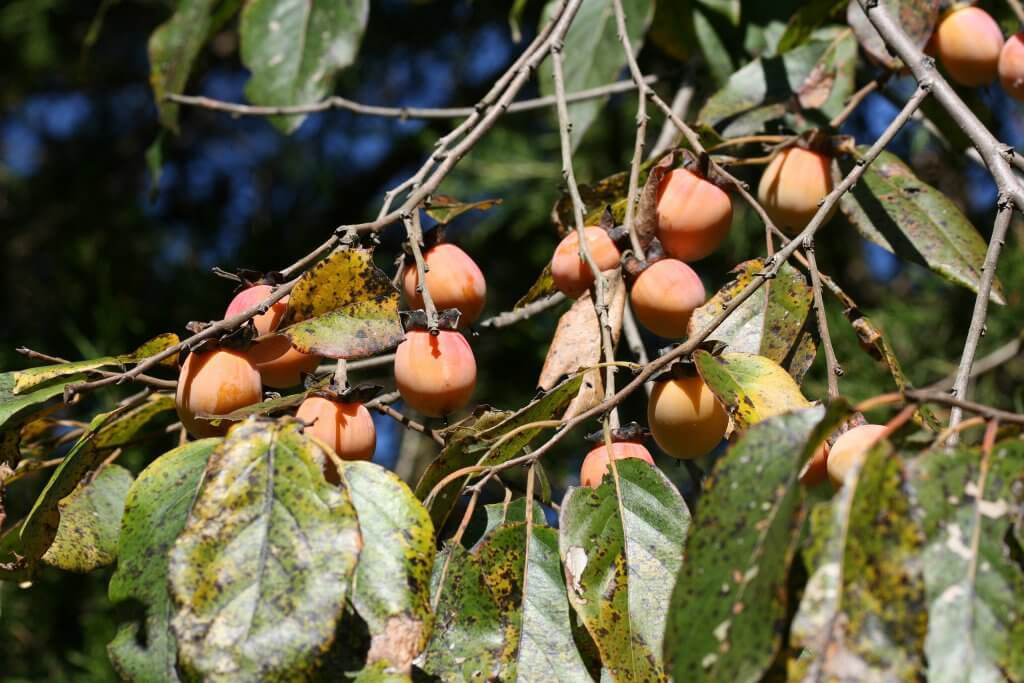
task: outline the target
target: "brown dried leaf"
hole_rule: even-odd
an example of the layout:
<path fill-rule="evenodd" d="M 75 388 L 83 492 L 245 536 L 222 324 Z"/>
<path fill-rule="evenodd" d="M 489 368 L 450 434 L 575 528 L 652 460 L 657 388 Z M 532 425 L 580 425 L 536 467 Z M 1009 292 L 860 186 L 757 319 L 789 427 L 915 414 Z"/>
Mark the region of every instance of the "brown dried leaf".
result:
<path fill-rule="evenodd" d="M 601 337 L 597 313 L 590 292 L 574 302 L 572 307 L 560 318 L 538 381 L 538 386 L 546 391 L 555 386 L 563 376 L 597 365 L 601 360 Z M 608 319 L 611 329 L 613 345 L 617 343 L 621 332 L 626 290 L 620 271 L 615 270 L 602 273 L 607 281 Z M 601 399 L 602 385 L 599 371 L 587 372 L 579 393 L 568 408 L 564 417 L 568 418 L 593 406 Z"/>
<path fill-rule="evenodd" d="M 640 193 L 637 209 L 634 220 L 634 230 L 645 250 L 655 236 L 658 222 L 657 214 L 658 191 L 662 179 L 677 164 L 678 152 L 674 150 L 666 155 L 652 168 Z"/>

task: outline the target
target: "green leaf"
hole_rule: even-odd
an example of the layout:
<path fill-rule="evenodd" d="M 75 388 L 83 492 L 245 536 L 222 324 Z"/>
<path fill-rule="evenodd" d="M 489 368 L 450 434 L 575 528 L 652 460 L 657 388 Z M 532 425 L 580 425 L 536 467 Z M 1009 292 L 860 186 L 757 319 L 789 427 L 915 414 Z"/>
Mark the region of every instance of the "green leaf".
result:
<path fill-rule="evenodd" d="M 164 100 L 165 95 L 183 93 L 194 62 L 207 37 L 214 0 L 178 0 L 173 16 L 154 31 L 149 40 L 148 49 L 150 64 L 150 80 L 161 124 L 177 134 L 179 105 Z"/>
<path fill-rule="evenodd" d="M 554 283 L 550 262 L 545 265 L 543 270 L 526 294 L 519 299 L 514 306 L 512 310 L 518 310 L 542 298 L 555 294 L 558 290 Z"/>
<path fill-rule="evenodd" d="M 798 478 L 803 464 L 822 440 L 842 420 L 846 406 L 838 406 L 829 412 L 819 406 L 767 419 L 750 428 L 717 464 L 705 483 L 695 526 L 687 539 L 686 562 L 677 579 L 671 600 L 665 639 L 665 660 L 676 681 L 760 681 L 780 649 L 787 610 L 787 581 L 805 513 Z"/>
<path fill-rule="evenodd" d="M 118 465 L 109 465 L 102 468 L 94 478 L 83 482 L 68 496 L 60 502 L 60 523 L 54 540 L 42 558 L 45 563 L 66 571 L 85 573 L 113 563 L 117 555 L 118 540 L 126 496 L 134 478 L 129 471 Z"/>
<path fill-rule="evenodd" d="M 811 0 L 802 4 L 794 15 L 790 17 L 784 33 L 779 42 L 776 52 L 782 54 L 802 45 L 810 39 L 813 33 L 847 6 L 849 0 Z"/>
<path fill-rule="evenodd" d="M 43 555 L 54 539 L 59 528 L 61 515 L 59 505 L 60 501 L 70 494 L 87 473 L 97 468 L 110 451 L 127 443 L 155 418 L 174 409 L 174 397 L 162 394 L 152 394 L 141 404 L 134 407 L 129 406 L 96 416 L 91 422 L 88 430 L 75 444 L 54 472 L 26 518 L 20 534 L 23 544 L 23 555 L 31 561 L 35 561 Z"/>
<path fill-rule="evenodd" d="M 813 361 L 815 346 L 806 326 L 813 299 L 813 293 L 803 274 L 788 264 L 784 264 L 775 278 L 767 282 L 734 311 L 711 335 L 711 339 L 725 342 L 729 351 L 759 354 L 781 365 L 786 364 L 804 344 L 810 343 L 810 354 L 801 355 L 795 369 L 804 371 L 797 373 L 790 369 L 791 374 L 801 376 L 809 366 L 807 355 Z M 737 294 L 748 286 L 766 268 L 762 259 L 754 259 L 739 264 L 733 271 L 735 277 L 692 314 L 688 330 L 691 336 L 704 328 L 731 303 Z"/>
<path fill-rule="evenodd" d="M 222 440 L 217 437 L 189 443 L 166 453 L 155 460 L 142 471 L 127 493 L 118 546 L 118 564 L 109 584 L 109 599 L 113 604 L 133 600 L 141 604 L 145 611 L 140 620 L 123 624 L 107 648 L 111 661 L 122 679 L 137 681 L 179 681 L 176 670 L 177 650 L 170 623 L 173 610 L 168 585 L 168 552 L 185 526 L 209 457 Z"/>
<path fill-rule="evenodd" d="M 741 0 L 696 0 L 697 4 L 707 9 L 720 15 L 728 21 L 734 27 L 740 25 L 741 13 Z"/>
<path fill-rule="evenodd" d="M 504 525 L 526 521 L 526 498 L 518 498 L 507 503 L 495 503 L 484 505 L 486 522 L 484 531 L 477 543 L 481 543 L 494 531 Z M 542 506 L 533 500 L 532 511 L 533 525 L 547 525 L 546 518 Z"/>
<path fill-rule="evenodd" d="M 841 198 L 840 207 L 844 214 L 864 237 L 892 253 L 925 265 L 952 282 L 977 292 L 987 244 L 952 200 L 935 188 L 920 180 L 908 166 L 892 153 L 883 151 L 869 167 L 855 187 Z M 996 280 L 993 284 L 991 300 L 1001 304 L 1005 303 L 1000 283 Z M 849 172 L 855 162 L 851 159 L 839 162 L 844 173 Z M 867 148 L 858 146 L 858 152 L 863 153 Z"/>
<path fill-rule="evenodd" d="M 921 562 L 922 530 L 911 512 L 909 499 L 903 483 L 903 460 L 884 442 L 869 451 L 859 469 L 856 464 L 837 497 L 813 512 L 810 561 L 813 569 L 791 631 L 791 643 L 806 652 L 795 664 L 791 679 L 823 680 L 855 676 L 857 680 L 918 681 L 924 666 L 924 639 L 928 619 Z"/>
<path fill-rule="evenodd" d="M 441 225 L 446 225 L 459 216 L 469 211 L 486 211 L 502 203 L 502 199 L 498 198 L 487 199 L 474 202 L 463 202 L 447 195 L 438 194 L 431 197 L 425 210 L 427 214 Z"/>
<path fill-rule="evenodd" d="M 179 649 L 179 663 L 188 677 L 212 681 L 305 679 L 312 673 L 322 652 L 331 644 L 347 595 L 361 542 L 355 511 L 346 488 L 330 486 L 321 473 L 327 455 L 317 442 L 303 435 L 298 421 L 264 422 L 251 418 L 233 429 L 210 459 L 202 485 L 185 527 L 170 552 L 169 581 L 177 612 L 172 622 Z"/>
<path fill-rule="evenodd" d="M 368 20 L 370 4 L 368 0 L 323 0 L 316 2 L 301 0 L 250 0 L 243 9 L 239 26 L 241 59 L 252 75 L 245 91 L 249 100 L 258 105 L 299 105 L 317 102 L 331 91 L 336 74 L 354 61 Z M 304 116 L 273 118 L 274 124 L 289 134 L 303 122 Z"/>
<path fill-rule="evenodd" d="M 660 470 L 636 459 L 626 459 L 616 462 L 618 482 L 609 474 L 597 489 L 571 488 L 562 501 L 559 547 L 569 586 L 569 601 L 600 651 L 602 663 L 615 681 L 665 680 L 662 664 L 662 644 L 672 583 L 682 564 L 682 550 L 690 523 L 690 514 L 680 494 Z"/>
<path fill-rule="evenodd" d="M 929 617 L 925 652 L 929 666 L 929 681 L 951 683 L 968 680 L 1024 680 L 1024 612 L 1020 608 L 1020 596 L 1024 595 L 1024 568 L 1013 559 L 1005 542 L 1014 520 L 1024 519 L 1024 494 L 1019 489 L 1024 467 L 1024 443 L 1014 440 L 998 443 L 986 457 L 975 448 L 930 451 L 917 458 L 910 470 L 909 484 L 922 511 L 926 543 L 923 560 Z"/>
<path fill-rule="evenodd" d="M 850 29 L 828 29 L 817 32 L 813 40 L 780 56 L 756 59 L 733 74 L 723 88 L 708 99 L 698 116 L 699 122 L 716 128 L 727 138 L 755 133 L 762 130 L 768 121 L 788 116 L 786 125 L 799 131 L 818 127 L 840 111 L 853 90 L 857 51 L 855 41 Z"/>
<path fill-rule="evenodd" d="M 584 0 L 572 22 L 564 41 L 563 66 L 565 93 L 572 93 L 600 86 L 615 80 L 626 63 L 626 58 L 618 36 L 615 17 L 611 0 Z M 627 32 L 634 55 L 638 53 L 653 15 L 653 3 L 648 0 L 623 0 Z M 572 144 L 575 149 L 607 100 L 604 98 L 568 104 Z M 542 62 L 539 73 L 539 86 L 543 95 L 554 95 L 553 69 L 549 58 Z M 560 3 L 553 0 L 545 6 L 540 22 L 546 25 Z"/>
<path fill-rule="evenodd" d="M 424 657 L 424 669 L 445 681 L 494 680 L 553 682 L 589 680 L 589 676 L 573 640 L 565 584 L 558 552 L 558 533 L 545 525 L 534 525 L 527 546 L 525 522 L 501 525 L 470 553 L 459 546 L 448 546 L 442 552 L 443 563 L 438 585 L 437 625 Z"/>
<path fill-rule="evenodd" d="M 493 412 L 487 412 L 471 425 L 454 430 L 440 454 L 426 469 L 416 487 L 416 496 L 425 501 L 430 493 L 446 476 L 459 469 L 473 465 L 494 465 L 502 463 L 518 455 L 543 429 L 539 428 L 526 429 L 501 441 L 504 436 L 513 430 L 538 421 L 554 419 L 561 415 L 578 392 L 584 375 L 578 372 L 523 408 L 513 414 Z M 442 529 L 469 478 L 468 474 L 448 484 L 439 491 L 427 505 L 436 529 Z"/>
<path fill-rule="evenodd" d="M 364 541 L 359 557 L 351 601 L 368 626 L 372 637 L 368 665 L 383 661 L 392 669 L 408 671 L 412 661 L 423 649 L 432 626 L 429 587 L 435 553 L 434 528 L 428 513 L 406 484 L 393 473 L 370 462 L 344 462 L 340 474 L 355 507 Z"/>
<path fill-rule="evenodd" d="M 17 427 L 35 412 L 36 408 L 57 396 L 62 395 L 65 384 L 82 380 L 85 375 L 75 375 L 71 377 L 64 377 L 62 381 L 46 382 L 39 385 L 29 393 L 15 394 L 14 390 L 19 372 L 13 371 L 0 374 L 0 428 L 7 429 Z"/>
<path fill-rule="evenodd" d="M 115 365 L 120 366 L 131 363 L 135 363 L 179 343 L 178 335 L 171 333 L 165 333 L 150 340 L 134 351 L 130 353 L 93 359 L 31 368 L 14 373 L 13 394 L 20 394 L 57 378 Z"/>
<path fill-rule="evenodd" d="M 715 85 L 720 87 L 726 84 L 735 69 L 731 54 L 719 32 L 711 21 L 701 9 L 694 7 L 691 15 L 694 37 L 706 61 Z"/>
<path fill-rule="evenodd" d="M 715 357 L 702 349 L 693 353 L 696 368 L 708 387 L 729 411 L 740 431 L 766 418 L 793 410 L 805 408 L 810 405 L 791 376 L 775 362 L 768 358 L 748 353 L 727 352 Z"/>

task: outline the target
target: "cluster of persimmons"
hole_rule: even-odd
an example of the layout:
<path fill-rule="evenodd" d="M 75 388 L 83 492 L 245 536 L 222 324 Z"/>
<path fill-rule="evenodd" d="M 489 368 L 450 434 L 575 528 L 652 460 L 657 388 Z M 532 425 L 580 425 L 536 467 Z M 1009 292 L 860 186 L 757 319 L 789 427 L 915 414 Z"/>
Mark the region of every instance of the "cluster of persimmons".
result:
<path fill-rule="evenodd" d="M 715 251 L 729 233 L 733 211 L 729 193 L 691 161 L 664 174 L 658 187 L 656 236 L 644 261 L 629 253 L 622 237 L 618 243 L 605 228 L 592 225 L 582 229 L 588 254 L 601 272 L 616 269 L 628 260 L 627 279 L 631 307 L 638 321 L 653 334 L 669 339 L 684 338 L 693 311 L 705 303 L 706 294 L 700 278 L 690 265 Z M 278 329 L 287 309 L 287 296 L 253 319 L 257 340 L 246 349 L 193 350 L 182 366 L 176 397 L 179 416 L 189 434 L 199 437 L 225 433 L 229 420 L 210 421 L 203 416 L 227 414 L 261 400 L 263 386 L 280 389 L 296 386 L 319 366 L 320 357 L 299 352 Z M 476 364 L 471 347 L 459 329 L 409 329 L 395 354 L 393 377 L 406 405 L 428 417 L 444 417 L 468 405 L 476 384 Z M 698 374 L 676 372 L 657 378 L 646 411 L 651 435 L 663 452 L 681 460 L 706 456 L 724 439 L 730 421 L 726 411 Z M 804 228 L 832 187 L 829 156 L 799 143 L 780 151 L 766 168 L 758 189 L 759 199 L 776 224 L 792 235 Z M 376 446 L 373 420 L 364 404 L 341 393 L 315 392 L 303 400 L 296 417 L 343 459 L 370 459 Z M 458 309 L 462 329 L 477 321 L 485 304 L 486 286 L 483 272 L 466 252 L 451 243 L 441 242 L 424 251 L 426 286 L 437 310 Z M 550 265 L 554 285 L 569 298 L 580 298 L 594 286 L 594 275 L 580 248 L 580 233 L 573 230 L 555 248 Z M 825 466 L 834 481 L 841 482 L 852 448 L 843 445 L 858 430 L 852 430 L 834 444 L 830 458 L 824 444 L 803 476 L 806 483 L 825 479 Z M 608 448 L 601 444 L 585 457 L 580 478 L 584 485 L 597 486 L 608 469 Z M 224 317 L 236 315 L 267 299 L 273 288 L 259 283 L 238 293 L 228 306 Z M 417 268 L 408 262 L 400 279 L 408 307 L 419 310 L 424 304 Z M 654 461 L 633 430 L 629 438 L 611 443 L 612 457 Z"/>

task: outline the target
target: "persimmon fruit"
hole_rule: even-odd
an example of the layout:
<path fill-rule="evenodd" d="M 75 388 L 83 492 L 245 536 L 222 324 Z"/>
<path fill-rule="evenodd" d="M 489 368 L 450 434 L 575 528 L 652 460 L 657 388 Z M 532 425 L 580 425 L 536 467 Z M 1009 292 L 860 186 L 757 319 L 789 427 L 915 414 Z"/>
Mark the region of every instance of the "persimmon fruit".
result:
<path fill-rule="evenodd" d="M 397 387 L 404 401 L 415 410 L 430 417 L 443 417 L 465 406 L 469 402 L 475 387 L 477 370 L 474 355 L 468 343 L 460 332 L 449 330 L 440 330 L 436 336 L 425 330 L 408 330 L 404 341 L 397 347 L 394 364 L 394 371 Z"/>
<path fill-rule="evenodd" d="M 998 64 L 998 74 L 1003 88 L 1011 96 L 1018 100 L 1024 100 L 1024 32 L 1020 32 L 1007 39 L 1000 53 Z"/>
<path fill-rule="evenodd" d="M 995 79 L 999 70 L 1000 56 L 1004 46 L 1003 35 L 996 21 L 982 9 L 971 5 L 952 10 L 939 21 L 931 40 L 932 49 L 950 78 L 958 84 L 971 87 L 984 85 Z"/>
<path fill-rule="evenodd" d="M 253 344 L 248 351 L 249 358 L 260 373 L 263 383 L 273 388 L 288 388 L 299 384 L 303 373 L 313 373 L 319 365 L 320 357 L 314 354 L 304 354 L 293 347 L 289 339 L 283 335 L 276 335 Z M 225 318 L 229 318 L 258 304 L 270 295 L 274 288 L 267 285 L 255 285 L 238 293 L 230 303 L 225 313 Z M 276 331 L 286 311 L 289 297 L 285 296 L 273 305 L 264 313 L 253 317 L 253 321 L 259 335 L 266 335 Z"/>
<path fill-rule="evenodd" d="M 580 478 L 582 486 L 596 488 L 600 485 L 603 478 L 609 471 L 609 464 L 608 449 L 605 444 L 601 444 L 590 451 L 585 457 L 581 467 Z M 654 462 L 650 453 L 642 444 L 625 441 L 612 443 L 611 448 L 612 458 L 617 461 L 628 458 L 636 458 L 644 461 L 653 466 Z"/>
<path fill-rule="evenodd" d="M 440 243 L 422 253 L 427 268 L 426 285 L 437 310 L 456 308 L 461 312 L 460 326 L 469 326 L 478 319 L 484 307 L 486 295 L 486 283 L 483 273 L 473 259 L 459 247 L 448 243 Z M 419 283 L 418 273 L 414 264 L 407 264 L 403 272 L 402 283 L 407 302 L 413 309 L 423 309 L 423 294 L 417 290 Z"/>
<path fill-rule="evenodd" d="M 656 382 L 648 404 L 648 422 L 653 438 L 660 448 L 668 454 L 679 459 L 694 459 L 708 454 L 722 441 L 728 426 L 728 416 L 722 405 L 699 376 L 676 378 Z"/>
<path fill-rule="evenodd" d="M 828 479 L 827 460 L 829 455 L 830 449 L 827 442 L 823 442 L 814 452 L 809 460 L 805 465 L 800 474 L 800 482 L 806 486 L 814 486 Z"/>
<path fill-rule="evenodd" d="M 817 212 L 820 203 L 833 189 L 829 157 L 818 152 L 797 147 L 791 147 L 778 153 L 764 171 L 758 187 L 758 199 L 774 223 L 787 234 L 795 235 L 804 229 Z"/>
<path fill-rule="evenodd" d="M 662 259 L 650 265 L 635 278 L 630 294 L 631 305 L 638 321 L 651 332 L 666 338 L 680 338 L 686 335 L 687 326 L 693 311 L 705 302 L 706 293 L 700 278 L 691 267 L 677 259 Z"/>
<path fill-rule="evenodd" d="M 830 449 L 827 460 L 827 475 L 834 485 L 838 487 L 843 484 L 854 464 L 861 459 L 868 450 L 880 439 L 885 427 L 880 425 L 866 424 L 852 428 L 837 438 Z"/>
<path fill-rule="evenodd" d="M 587 262 L 583 260 L 580 252 L 578 231 L 572 230 L 559 244 L 556 248 L 551 261 L 551 271 L 555 286 L 568 297 L 577 298 L 584 294 L 594 282 L 594 277 Z M 594 261 L 601 271 L 613 269 L 619 264 L 621 253 L 604 229 L 594 226 L 587 226 L 584 230 L 587 247 Z"/>
<path fill-rule="evenodd" d="M 198 414 L 223 415 L 258 402 L 262 399 L 262 387 L 260 374 L 244 353 L 226 349 L 218 349 L 210 351 L 190 353 L 182 365 L 176 391 L 176 407 L 179 418 L 189 434 L 196 438 L 221 435 L 227 432 L 231 424 L 222 420 L 220 425 L 215 426 L 210 421 L 199 419 Z"/>
<path fill-rule="evenodd" d="M 367 408 L 361 402 L 351 402 L 337 401 L 318 396 L 310 396 L 303 400 L 296 413 L 296 417 L 306 423 L 305 432 L 314 435 L 330 446 L 342 460 L 368 460 L 372 458 L 376 444 L 376 434 L 373 420 Z"/>
<path fill-rule="evenodd" d="M 657 234 L 667 254 L 682 261 L 696 261 L 709 255 L 719 246 L 728 234 L 732 220 L 732 206 L 730 196 L 715 184 L 687 169 L 673 169 L 664 176 L 659 184 L 657 199 Z"/>

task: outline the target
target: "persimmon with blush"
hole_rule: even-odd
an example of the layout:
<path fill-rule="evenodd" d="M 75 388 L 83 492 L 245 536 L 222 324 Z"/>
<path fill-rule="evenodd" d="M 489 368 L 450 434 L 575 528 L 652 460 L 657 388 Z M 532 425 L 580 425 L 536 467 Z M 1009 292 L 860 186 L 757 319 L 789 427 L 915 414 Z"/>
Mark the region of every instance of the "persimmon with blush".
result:
<path fill-rule="evenodd" d="M 634 280 L 630 294 L 631 305 L 638 321 L 651 332 L 666 338 L 680 338 L 686 335 L 687 326 L 693 311 L 705 302 L 705 290 L 697 273 L 684 262 L 674 259 L 662 259 L 648 266 Z"/>
<path fill-rule="evenodd" d="M 293 347 L 289 339 L 283 335 L 275 335 L 253 344 L 247 352 L 251 361 L 259 371 L 264 384 L 273 388 L 288 388 L 299 384 L 303 373 L 313 373 L 319 365 L 320 357 L 314 354 L 304 354 Z M 244 290 L 235 296 L 225 312 L 225 318 L 229 318 L 257 305 L 272 293 L 273 288 L 267 285 L 255 285 Z M 273 305 L 264 313 L 256 315 L 252 319 L 258 333 L 262 336 L 276 331 L 286 311 L 289 297 L 285 296 Z"/>
<path fill-rule="evenodd" d="M 831 158 L 823 154 L 793 146 L 778 153 L 764 171 L 758 187 L 758 199 L 774 223 L 788 235 L 795 235 L 804 229 L 817 212 L 821 201 L 834 189 L 830 168 Z"/>
<path fill-rule="evenodd" d="M 589 265 L 581 256 L 578 231 L 572 230 L 559 244 L 556 248 L 551 261 L 551 271 L 555 286 L 569 298 L 578 298 L 587 291 L 594 282 L 594 277 Z M 590 254 L 601 271 L 609 270 L 618 266 L 621 255 L 619 250 L 603 228 L 588 225 L 584 231 L 587 246 Z"/>
<path fill-rule="evenodd" d="M 837 438 L 830 449 L 827 460 L 827 469 L 828 477 L 836 487 L 842 486 L 855 463 L 861 460 L 869 449 L 882 438 L 885 427 L 881 425 L 867 424 L 852 428 Z"/>
<path fill-rule="evenodd" d="M 1011 96 L 1018 100 L 1024 100 L 1024 31 L 1010 37 L 1005 43 L 1000 54 L 998 64 L 998 73 L 1003 89 Z"/>
<path fill-rule="evenodd" d="M 656 382 L 648 403 L 648 422 L 653 438 L 660 448 L 668 454 L 679 459 L 694 459 L 709 454 L 723 439 L 728 425 L 728 416 L 722 405 L 699 376 L 676 378 Z"/>
<path fill-rule="evenodd" d="M 827 442 L 823 442 L 814 452 L 809 460 L 805 465 L 799 476 L 800 482 L 806 486 L 814 486 L 828 479 L 827 462 L 829 451 L 829 446 Z"/>
<path fill-rule="evenodd" d="M 218 349 L 210 351 L 190 353 L 182 365 L 176 391 L 176 407 L 179 418 L 189 434 L 196 438 L 221 435 L 227 432 L 230 423 L 222 420 L 219 426 L 198 418 L 200 414 L 223 415 L 258 402 L 262 399 L 262 388 L 260 374 L 244 353 L 226 349 Z"/>
<path fill-rule="evenodd" d="M 485 305 L 486 283 L 482 271 L 467 253 L 453 244 L 440 243 L 423 252 L 423 256 L 427 271 L 425 279 L 427 288 L 437 310 L 456 308 L 461 312 L 459 326 L 469 326 L 478 319 Z M 424 307 L 422 293 L 418 291 L 419 279 L 415 264 L 406 264 L 402 277 L 403 291 L 411 308 L 420 309 Z"/>
<path fill-rule="evenodd" d="M 405 339 L 395 351 L 394 372 L 397 387 L 404 401 L 415 410 L 429 417 L 443 417 L 465 406 L 469 401 L 475 388 L 477 368 L 474 355 L 468 343 L 460 332 L 441 329 L 437 335 L 432 335 L 428 330 L 407 330 Z"/>
<path fill-rule="evenodd" d="M 710 255 L 722 242 L 728 234 L 732 220 L 732 206 L 730 196 L 715 184 L 687 169 L 673 169 L 664 176 L 659 184 L 657 199 L 657 234 L 667 254 L 683 261 L 695 261 Z"/>
<path fill-rule="evenodd" d="M 585 457 L 581 467 L 580 478 L 582 486 L 596 488 L 600 485 L 603 478 L 610 470 L 607 445 L 602 444 L 591 450 Z M 633 442 L 624 441 L 611 443 L 612 458 L 617 461 L 628 458 L 634 458 L 642 460 L 653 466 L 654 462 L 650 453 L 643 445 Z"/>
<path fill-rule="evenodd" d="M 984 85 L 994 80 L 997 75 L 1004 39 L 998 24 L 986 11 L 972 5 L 951 10 L 940 20 L 931 39 L 931 48 L 952 80 L 961 85 L 972 87 Z"/>

